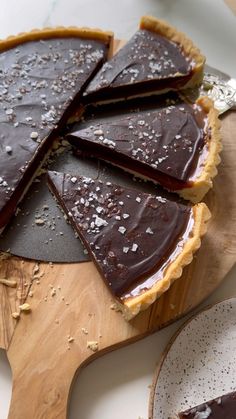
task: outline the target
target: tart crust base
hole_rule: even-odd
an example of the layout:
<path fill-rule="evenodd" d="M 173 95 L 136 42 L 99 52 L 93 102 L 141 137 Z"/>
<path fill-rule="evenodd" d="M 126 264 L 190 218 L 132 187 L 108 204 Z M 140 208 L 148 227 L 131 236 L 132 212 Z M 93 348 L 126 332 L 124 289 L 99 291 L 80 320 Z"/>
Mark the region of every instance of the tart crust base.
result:
<path fill-rule="evenodd" d="M 166 269 L 163 279 L 158 281 L 153 287 L 136 297 L 130 297 L 122 302 L 124 303 L 117 302 L 118 309 L 123 313 L 126 320 L 130 320 L 140 312 L 144 310 L 165 292 L 166 292 L 174 281 L 180 277 L 181 277 L 184 266 L 190 264 L 193 258 L 193 254 L 198 250 L 201 244 L 201 237 L 206 233 L 207 227 L 207 223 L 212 215 L 205 203 L 199 203 L 193 207 L 194 224 L 192 234 L 183 247 L 182 251 L 170 265 Z"/>
<path fill-rule="evenodd" d="M 177 191 L 181 197 L 195 203 L 199 202 L 205 195 L 213 185 L 212 179 L 217 175 L 217 166 L 221 160 L 219 154 L 222 149 L 220 129 L 221 124 L 218 117 L 219 113 L 214 107 L 213 102 L 207 97 L 200 97 L 196 103 L 200 105 L 208 115 L 208 124 L 210 129 L 210 133 L 211 137 L 208 142 L 209 147 L 207 156 L 204 165 L 202 172 L 199 175 L 194 181 L 192 187 L 183 189 L 181 191 Z"/>
<path fill-rule="evenodd" d="M 203 77 L 203 73 L 205 61 L 205 57 L 201 53 L 200 51 L 193 43 L 184 33 L 180 32 L 174 27 L 170 25 L 164 20 L 158 19 L 152 16 L 143 16 L 140 21 L 140 29 L 145 29 L 156 33 L 180 45 L 184 52 L 186 56 L 190 58 L 194 61 L 194 65 L 192 69 L 192 77 L 186 81 L 185 85 L 181 86 L 181 90 L 183 89 L 195 87 L 201 84 Z M 178 72 L 176 76 L 180 75 Z"/>
<path fill-rule="evenodd" d="M 85 27 L 80 28 L 75 26 L 67 27 L 61 26 L 56 27 L 48 27 L 41 29 L 34 29 L 28 32 L 19 33 L 18 35 L 12 35 L 4 39 L 0 40 L 0 52 L 4 52 L 4 51 L 30 41 L 36 41 L 42 39 L 58 38 L 75 37 L 93 40 L 101 41 L 109 46 L 109 59 L 113 52 L 113 41 L 114 39 L 113 32 L 109 31 L 103 31 L 99 29 L 92 29 Z"/>

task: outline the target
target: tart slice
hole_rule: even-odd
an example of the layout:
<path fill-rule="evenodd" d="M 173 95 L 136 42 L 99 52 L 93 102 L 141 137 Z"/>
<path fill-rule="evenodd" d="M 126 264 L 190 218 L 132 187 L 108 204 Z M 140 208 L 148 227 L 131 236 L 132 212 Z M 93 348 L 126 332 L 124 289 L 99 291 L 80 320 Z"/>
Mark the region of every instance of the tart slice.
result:
<path fill-rule="evenodd" d="M 183 205 L 160 197 L 110 183 L 83 177 L 55 172 L 49 172 L 48 177 L 49 186 L 65 213 L 69 221 L 82 240 L 106 284 L 109 288 L 128 320 L 150 305 L 164 292 L 168 289 L 173 281 L 181 276 L 183 267 L 191 262 L 194 252 L 200 247 L 200 237 L 206 232 L 206 223 L 210 215 L 209 211 L 205 204 L 201 203 L 192 207 Z"/>
<path fill-rule="evenodd" d="M 111 101 L 115 99 L 121 99 L 135 96 L 146 95 L 151 92 L 159 94 L 171 90 L 178 90 L 193 87 L 201 83 L 203 75 L 203 70 L 205 59 L 196 46 L 183 33 L 179 32 L 173 27 L 166 22 L 150 16 L 143 16 L 140 22 L 140 28 L 128 42 L 113 57 L 110 61 L 105 64 L 92 81 L 87 88 L 84 94 L 86 102 L 98 102 Z"/>
<path fill-rule="evenodd" d="M 205 97 L 200 99 L 193 105 L 180 100 L 170 105 L 168 101 L 155 108 L 147 109 L 141 112 L 137 110 L 119 117 L 115 116 L 101 122 L 91 120 L 84 129 L 68 134 L 68 139 L 75 147 L 78 153 L 82 152 L 107 161 L 137 175 L 158 183 L 167 189 L 178 193 L 182 197 L 195 203 L 200 201 L 212 185 L 212 179 L 217 173 L 216 167 L 220 160 L 219 155 L 221 148 L 218 114 L 210 100 Z"/>
<path fill-rule="evenodd" d="M 224 395 L 190 409 L 178 414 L 180 419 L 221 419 L 234 419 L 236 416 L 236 392 L 234 391 Z"/>
<path fill-rule="evenodd" d="M 57 130 L 70 114 L 74 105 L 78 105 L 83 91 L 88 83 L 107 58 L 112 42 L 112 34 L 96 30 L 58 27 L 54 29 L 35 30 L 31 32 L 8 38 L 0 41 L 0 129 L 1 143 L 0 166 L 0 229 L 4 228 L 13 214 L 18 203 L 32 179 L 39 165 L 45 157 L 57 133 Z"/>

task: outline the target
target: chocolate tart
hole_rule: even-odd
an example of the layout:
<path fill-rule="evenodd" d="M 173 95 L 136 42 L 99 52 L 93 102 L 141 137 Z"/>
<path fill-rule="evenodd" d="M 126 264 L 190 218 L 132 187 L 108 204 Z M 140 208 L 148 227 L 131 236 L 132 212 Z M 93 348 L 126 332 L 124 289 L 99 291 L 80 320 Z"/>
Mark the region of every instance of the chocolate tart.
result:
<path fill-rule="evenodd" d="M 114 55 L 110 61 L 105 64 L 88 86 L 84 94 L 85 101 L 91 103 L 118 100 L 136 96 L 145 95 L 155 92 L 157 94 L 163 93 L 172 90 L 177 90 L 191 88 L 201 83 L 203 76 L 203 70 L 205 58 L 191 40 L 166 22 L 150 16 L 143 16 L 140 22 L 140 28 L 128 42 Z"/>
<path fill-rule="evenodd" d="M 39 166 L 47 153 L 62 123 L 66 121 L 75 105 L 79 102 L 83 91 L 89 82 L 107 58 L 112 46 L 112 34 L 98 30 L 71 27 L 71 28 L 58 27 L 53 29 L 48 28 L 20 34 L 0 41 L 0 132 L 1 144 L 0 167 L 0 229 L 4 228 L 15 211 L 18 203 L 28 187 Z"/>
<path fill-rule="evenodd" d="M 236 418 L 236 391 L 224 395 L 190 409 L 178 414 L 179 419 L 207 419 L 205 418 L 214 419 L 232 419 Z"/>
<path fill-rule="evenodd" d="M 192 206 L 188 206 L 153 195 L 99 180 L 55 172 L 48 172 L 48 182 L 50 189 L 56 198 L 72 226 L 83 242 L 106 284 L 115 298 L 119 307 L 128 320 L 149 306 L 164 292 L 168 289 L 173 281 L 181 276 L 183 267 L 191 262 L 194 252 L 200 247 L 200 237 L 206 232 L 206 223 L 210 217 L 210 213 L 206 205 L 202 203 Z"/>
<path fill-rule="evenodd" d="M 170 191 L 176 192 L 182 197 L 195 203 L 200 201 L 206 193 L 212 186 L 212 179 L 217 173 L 216 166 L 220 163 L 219 153 L 221 149 L 218 114 L 213 106 L 213 102 L 206 97 L 202 97 L 193 105 L 180 99 L 170 104 L 168 100 L 161 105 L 151 109 L 140 112 L 139 110 L 118 117 L 103 119 L 101 123 L 91 120 L 91 125 L 87 124 L 86 128 L 68 134 L 67 138 L 75 148 L 77 153 L 83 153 L 107 161 L 139 176 L 153 181 L 160 184 Z"/>

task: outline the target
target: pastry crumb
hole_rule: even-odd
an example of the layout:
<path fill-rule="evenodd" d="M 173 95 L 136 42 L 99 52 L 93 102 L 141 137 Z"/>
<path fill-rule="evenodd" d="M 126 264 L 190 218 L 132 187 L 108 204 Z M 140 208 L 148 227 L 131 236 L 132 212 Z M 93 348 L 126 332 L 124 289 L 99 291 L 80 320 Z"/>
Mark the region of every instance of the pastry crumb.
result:
<path fill-rule="evenodd" d="M 85 335 L 88 335 L 88 330 L 86 328 L 82 327 L 81 330 Z"/>
<path fill-rule="evenodd" d="M 69 337 L 68 338 L 68 342 L 70 343 L 74 342 L 74 338 L 71 336 Z"/>
<path fill-rule="evenodd" d="M 27 303 L 25 303 L 19 306 L 20 311 L 25 312 L 30 312 L 31 310 L 31 308 L 29 304 Z"/>
<path fill-rule="evenodd" d="M 117 303 L 113 303 L 112 305 L 111 303 L 110 309 L 117 312 L 120 312 L 121 310 Z"/>
<path fill-rule="evenodd" d="M 44 220 L 40 218 L 36 219 L 35 220 L 35 224 L 41 226 L 45 224 L 45 220 Z"/>
<path fill-rule="evenodd" d="M 18 312 L 14 312 L 13 311 L 12 316 L 14 319 L 19 319 L 20 317 L 20 313 Z"/>
<path fill-rule="evenodd" d="M 87 341 L 87 348 L 93 351 L 94 352 L 96 352 L 98 349 L 98 342 L 96 341 Z"/>

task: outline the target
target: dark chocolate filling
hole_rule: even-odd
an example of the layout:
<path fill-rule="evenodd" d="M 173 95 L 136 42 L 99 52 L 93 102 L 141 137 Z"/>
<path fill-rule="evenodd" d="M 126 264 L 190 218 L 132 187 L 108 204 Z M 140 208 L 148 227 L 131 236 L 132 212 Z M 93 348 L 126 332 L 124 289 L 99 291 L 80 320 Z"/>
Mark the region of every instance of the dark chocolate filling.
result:
<path fill-rule="evenodd" d="M 104 118 L 85 121 L 86 128 L 81 127 L 82 129 L 68 134 L 67 138 L 76 148 L 77 152 L 82 152 L 107 161 L 155 181 L 170 190 L 177 190 L 192 186 L 193 181 L 201 170 L 201 165 L 206 157 L 208 146 L 207 141 L 210 136 L 207 115 L 201 107 L 195 104 L 191 105 L 179 100 L 178 102 L 170 105 L 162 104 L 161 108 L 157 105 L 157 109 L 147 109 L 143 111 L 138 110 L 127 114 L 105 120 Z"/>
<path fill-rule="evenodd" d="M 84 95 L 85 101 L 90 102 L 102 100 L 109 100 L 117 98 L 125 98 L 128 96 L 138 95 L 152 91 L 175 88 L 176 89 L 182 88 L 192 76 L 192 70 L 193 64 L 190 60 L 184 53 L 179 45 L 156 33 L 144 29 L 136 32 L 127 44 L 122 48 L 118 52 L 109 62 L 104 65 L 93 80 L 89 85 Z"/>
<path fill-rule="evenodd" d="M 216 419 L 236 419 L 236 392 L 232 392 L 227 394 L 207 402 L 193 408 L 187 410 L 179 414 L 179 419 L 199 419 L 203 418 Z"/>
<path fill-rule="evenodd" d="M 54 172 L 49 172 L 48 180 L 50 188 L 66 213 L 70 222 L 83 241 L 106 283 L 116 297 L 126 299 L 131 296 L 138 295 L 162 278 L 166 267 L 181 251 L 183 246 L 190 236 L 193 226 L 193 216 L 191 207 L 176 203 L 163 198 L 116 185 L 109 182 L 103 182 L 87 178 Z"/>
<path fill-rule="evenodd" d="M 66 120 L 91 78 L 104 62 L 108 51 L 108 46 L 99 41 L 68 37 L 70 38 L 58 38 L 27 42 L 0 53 L 0 228 L 5 226 L 13 214 L 24 191 L 52 143 L 58 133 L 58 129 Z"/>

